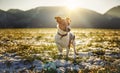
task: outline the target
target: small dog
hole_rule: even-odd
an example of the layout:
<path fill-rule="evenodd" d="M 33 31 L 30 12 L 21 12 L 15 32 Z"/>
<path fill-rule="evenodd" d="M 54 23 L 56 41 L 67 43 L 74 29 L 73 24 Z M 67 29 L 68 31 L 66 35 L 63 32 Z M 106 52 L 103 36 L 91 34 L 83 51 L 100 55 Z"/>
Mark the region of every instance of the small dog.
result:
<path fill-rule="evenodd" d="M 56 21 L 58 24 L 57 23 L 57 28 L 58 30 L 56 35 L 55 36 L 55 42 L 57 46 L 59 51 L 59 55 L 62 55 L 63 48 L 66 48 L 66 58 L 68 58 L 68 57 L 69 52 L 70 48 L 71 43 L 74 49 L 74 60 L 76 58 L 76 54 L 77 54 L 75 47 L 75 35 L 74 35 L 69 31 L 71 30 L 70 26 L 70 22 L 71 22 L 70 18 L 67 18 L 55 17 Z"/>

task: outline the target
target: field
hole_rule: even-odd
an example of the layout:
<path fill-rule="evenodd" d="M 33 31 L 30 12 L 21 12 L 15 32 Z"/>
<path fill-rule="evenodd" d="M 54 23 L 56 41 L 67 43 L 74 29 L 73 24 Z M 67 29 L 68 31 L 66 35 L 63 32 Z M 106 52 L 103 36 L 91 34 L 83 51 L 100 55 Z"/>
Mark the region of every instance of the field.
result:
<path fill-rule="evenodd" d="M 120 30 L 106 29 L 83 29 L 77 28 L 72 29 L 72 32 L 75 34 L 76 38 L 76 48 L 79 55 L 77 55 L 77 58 L 74 62 L 73 57 L 73 50 L 71 47 L 68 61 L 66 61 L 64 56 L 61 58 L 58 57 L 58 51 L 55 43 L 54 42 L 54 37 L 57 31 L 57 29 L 53 28 L 38 28 L 34 29 L 0 29 L 0 73 L 25 73 L 57 73 L 55 72 L 60 73 L 120 73 Z M 66 50 L 64 50 L 64 55 Z"/>

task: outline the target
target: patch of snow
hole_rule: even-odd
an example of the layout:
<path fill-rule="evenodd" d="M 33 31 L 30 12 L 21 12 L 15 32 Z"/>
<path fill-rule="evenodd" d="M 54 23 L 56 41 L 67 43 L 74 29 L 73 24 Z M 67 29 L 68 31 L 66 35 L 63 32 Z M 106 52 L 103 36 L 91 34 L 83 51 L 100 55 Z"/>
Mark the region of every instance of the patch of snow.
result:
<path fill-rule="evenodd" d="M 79 52 L 78 55 L 79 53 L 79 57 L 89 57 L 93 55 L 93 53 L 91 52 Z"/>

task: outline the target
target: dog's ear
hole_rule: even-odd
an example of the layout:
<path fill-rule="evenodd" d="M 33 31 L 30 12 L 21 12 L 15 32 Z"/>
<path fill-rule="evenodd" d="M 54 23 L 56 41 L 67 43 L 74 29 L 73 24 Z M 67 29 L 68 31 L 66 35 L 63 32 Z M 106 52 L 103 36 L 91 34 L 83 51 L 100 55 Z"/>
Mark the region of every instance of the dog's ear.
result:
<path fill-rule="evenodd" d="M 58 16 L 59 17 L 55 17 L 56 20 L 60 20 L 62 18 Z"/>
<path fill-rule="evenodd" d="M 69 24 L 70 24 L 71 21 L 70 18 L 67 17 L 66 19 Z"/>
<path fill-rule="evenodd" d="M 61 21 L 61 17 L 57 16 L 59 17 L 55 17 L 56 20 L 59 24 Z"/>

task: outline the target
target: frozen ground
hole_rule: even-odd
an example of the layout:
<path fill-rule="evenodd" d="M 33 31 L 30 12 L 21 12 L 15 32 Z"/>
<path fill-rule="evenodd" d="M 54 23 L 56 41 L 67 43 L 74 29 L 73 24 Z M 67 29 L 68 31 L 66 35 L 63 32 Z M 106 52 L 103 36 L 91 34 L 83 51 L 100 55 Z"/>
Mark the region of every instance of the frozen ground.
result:
<path fill-rule="evenodd" d="M 101 59 L 93 54 L 94 53 L 88 52 L 79 52 L 79 55 L 77 56 L 76 62 L 72 61 L 67 60 L 69 61 L 67 61 L 63 59 L 57 59 L 49 61 L 48 61 L 45 63 L 44 63 L 40 60 L 28 61 L 30 60 L 25 59 L 21 59 L 21 56 L 17 56 L 17 54 L 15 53 L 9 53 L 1 54 L 0 57 L 0 73 L 4 73 L 9 72 L 11 73 L 16 72 L 14 73 L 22 72 L 20 73 L 24 72 L 29 73 L 29 71 L 39 72 L 43 73 L 42 72 L 48 69 L 52 69 L 58 72 L 59 73 L 65 73 L 65 71 L 75 71 L 76 73 L 83 69 L 96 69 L 104 67 L 105 65 L 112 64 L 110 65 L 114 64 L 118 64 L 116 65 L 120 66 L 120 59 L 115 60 L 111 62 L 106 61 Z M 105 56 L 113 58 L 115 57 L 120 58 L 120 54 L 114 55 L 107 52 L 105 55 Z M 77 61 L 77 59 L 81 58 L 83 60 L 79 61 L 81 62 Z M 36 56 L 39 56 L 37 53 Z"/>
<path fill-rule="evenodd" d="M 0 32 L 0 73 L 79 73 L 89 73 L 87 72 L 94 73 L 120 73 L 120 30 L 116 30 L 88 29 L 74 29 L 73 32 L 76 36 L 76 47 L 78 54 L 76 60 L 73 59 L 73 49 L 70 50 L 69 58 L 68 61 L 66 61 L 64 55 L 63 58 L 59 59 L 57 55 L 58 53 L 57 47 L 56 46 L 54 42 L 55 29 L 1 29 Z M 63 52 L 65 55 L 65 50 Z"/>

